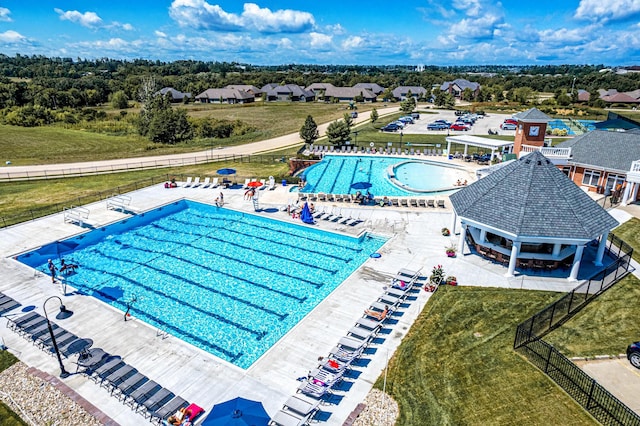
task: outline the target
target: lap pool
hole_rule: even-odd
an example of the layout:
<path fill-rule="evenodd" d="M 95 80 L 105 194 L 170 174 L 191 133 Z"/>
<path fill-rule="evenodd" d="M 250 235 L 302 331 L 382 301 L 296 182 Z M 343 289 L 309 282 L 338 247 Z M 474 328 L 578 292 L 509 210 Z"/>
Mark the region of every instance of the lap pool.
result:
<path fill-rule="evenodd" d="M 59 257 L 81 266 L 66 278 L 67 283 L 81 293 L 95 297 L 123 311 L 131 300 L 131 312 L 135 317 L 242 368 L 249 367 L 385 243 L 385 239 L 371 235 L 355 238 L 189 201 L 180 201 L 18 256 L 18 261 L 45 272 L 48 257 L 59 266 Z"/>
<path fill-rule="evenodd" d="M 301 192 L 314 193 L 349 194 L 358 191 L 350 187 L 355 182 L 367 182 L 371 184 L 370 192 L 377 196 L 413 196 L 434 193 L 448 194 L 455 189 L 454 184 L 460 179 L 465 180 L 468 176 L 462 167 L 455 165 L 421 159 L 413 159 L 373 155 L 369 156 L 345 155 L 326 155 L 322 161 L 309 167 L 302 175 L 306 183 Z"/>

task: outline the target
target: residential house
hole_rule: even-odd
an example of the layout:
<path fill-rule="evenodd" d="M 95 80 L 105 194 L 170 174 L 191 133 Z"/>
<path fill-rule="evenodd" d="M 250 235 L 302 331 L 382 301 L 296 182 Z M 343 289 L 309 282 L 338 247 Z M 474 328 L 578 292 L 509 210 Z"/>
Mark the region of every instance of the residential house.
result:
<path fill-rule="evenodd" d="M 429 92 L 424 88 L 420 86 L 400 86 L 395 88 L 392 92 L 393 96 L 398 100 L 403 101 L 401 100 L 406 100 L 409 94 L 417 100 L 419 98 L 424 98 L 428 96 Z"/>
<path fill-rule="evenodd" d="M 252 94 L 242 90 L 227 88 L 215 88 L 213 89 L 208 89 L 195 97 L 197 102 L 204 103 L 215 103 L 240 104 L 251 103 L 255 101 L 255 96 Z"/>
<path fill-rule="evenodd" d="M 333 84 L 329 83 L 312 83 L 312 84 L 306 87 L 305 90 L 311 91 L 315 93 L 317 95 L 324 93 L 328 88 L 332 88 L 336 87 Z"/>
<path fill-rule="evenodd" d="M 253 85 L 233 84 L 232 85 L 228 85 L 224 87 L 227 89 L 231 89 L 240 90 L 250 94 L 254 95 L 254 97 L 259 97 L 262 95 L 262 91 L 260 89 Z"/>
<path fill-rule="evenodd" d="M 172 102 L 184 102 L 185 98 L 190 99 L 192 96 L 192 94 L 187 92 L 181 92 L 171 87 L 165 87 L 155 93 L 163 96 L 170 95 Z"/>
<path fill-rule="evenodd" d="M 324 100 L 327 102 L 337 100 L 341 102 L 354 102 L 358 101 L 363 102 L 375 102 L 377 97 L 376 95 L 369 90 L 363 88 L 349 87 L 329 87 L 324 93 Z M 361 100 L 357 99 L 362 96 Z"/>
<path fill-rule="evenodd" d="M 480 84 L 475 82 L 471 82 L 465 79 L 454 79 L 456 80 L 444 82 L 440 87 L 440 90 L 447 92 L 454 96 L 456 98 L 460 98 L 465 89 L 469 89 L 472 91 L 474 99 L 480 92 Z"/>
<path fill-rule="evenodd" d="M 274 83 L 270 83 L 261 88 L 261 89 L 264 94 L 264 99 L 267 101 L 280 101 L 303 102 L 311 102 L 315 100 L 315 93 L 298 85 L 292 84 L 279 85 Z"/>
<path fill-rule="evenodd" d="M 627 92 L 619 92 L 615 89 L 598 89 L 599 98 L 608 103 L 638 104 L 640 103 L 640 100 L 637 95 L 637 91 Z"/>
<path fill-rule="evenodd" d="M 579 89 L 578 92 L 578 102 L 588 102 L 590 99 L 591 94 L 587 91 L 582 89 Z"/>
<path fill-rule="evenodd" d="M 371 91 L 374 95 L 379 95 L 384 92 L 385 88 L 382 87 L 376 83 L 358 83 L 353 86 L 354 88 L 358 88 L 365 89 Z"/>

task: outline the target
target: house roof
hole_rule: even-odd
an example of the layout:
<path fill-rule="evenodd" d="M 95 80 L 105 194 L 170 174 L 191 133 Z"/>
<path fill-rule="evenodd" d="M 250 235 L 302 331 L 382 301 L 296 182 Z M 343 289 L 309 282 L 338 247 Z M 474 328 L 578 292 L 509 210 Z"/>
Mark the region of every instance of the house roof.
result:
<path fill-rule="evenodd" d="M 227 89 L 232 89 L 241 90 L 245 92 L 256 94 L 262 93 L 260 89 L 253 85 L 245 85 L 241 84 L 235 85 L 228 85 L 224 87 Z"/>
<path fill-rule="evenodd" d="M 165 87 L 158 91 L 157 93 L 162 94 L 160 95 L 164 96 L 168 93 L 171 95 L 174 100 L 181 100 L 185 98 L 191 98 L 192 94 L 188 92 L 181 92 L 171 87 Z"/>
<path fill-rule="evenodd" d="M 619 225 L 617 221 L 538 151 L 534 151 L 458 191 L 450 196 L 453 207 L 459 216 L 491 227 L 519 237 L 543 237 L 591 240 Z"/>
<path fill-rule="evenodd" d="M 582 89 L 579 89 L 578 92 L 578 100 L 581 101 L 585 102 L 590 100 L 590 92 L 587 91 Z"/>
<path fill-rule="evenodd" d="M 315 96 L 314 92 L 305 89 L 298 85 L 293 84 L 279 85 L 272 86 L 272 84 L 268 84 L 262 89 L 268 96 L 289 95 L 293 97 L 299 97 L 314 98 Z"/>
<path fill-rule="evenodd" d="M 602 96 L 600 98 L 606 102 L 617 103 L 640 103 L 640 100 L 637 99 L 625 93 L 618 93 L 614 94 Z"/>
<path fill-rule="evenodd" d="M 368 89 L 352 87 L 328 87 L 325 92 L 325 97 L 344 98 L 354 98 L 361 95 L 366 99 L 371 100 L 375 99 L 377 96 Z"/>
<path fill-rule="evenodd" d="M 621 132 L 601 130 L 594 130 L 561 143 L 556 147 L 571 147 L 571 157 L 570 162 L 606 170 L 619 171 L 625 173 L 629 171 L 631 167 L 631 163 L 640 159 L 640 134 L 633 132 Z"/>
<path fill-rule="evenodd" d="M 369 90 L 373 93 L 377 95 L 383 92 L 384 92 L 385 89 L 376 83 L 357 83 L 352 87 L 368 89 Z"/>
<path fill-rule="evenodd" d="M 208 89 L 196 96 L 196 99 L 224 99 L 237 99 L 239 100 L 252 99 L 256 97 L 252 94 L 241 90 L 226 88 L 211 88 L 213 89 Z"/>
<path fill-rule="evenodd" d="M 444 82 L 440 87 L 440 90 L 448 90 L 450 86 L 454 85 L 458 86 L 462 91 L 468 88 L 473 91 L 474 91 L 480 88 L 480 84 L 475 82 L 471 82 L 465 79 L 454 79 L 456 80 Z"/>
<path fill-rule="evenodd" d="M 530 123 L 545 123 L 550 122 L 551 118 L 535 107 L 528 110 L 515 114 L 514 113 L 514 117 L 519 121 Z"/>
<path fill-rule="evenodd" d="M 392 93 L 394 97 L 399 98 L 406 95 L 410 90 L 412 94 L 412 95 L 416 95 L 427 94 L 427 90 L 424 88 L 420 86 L 399 86 L 394 89 L 393 89 Z"/>
<path fill-rule="evenodd" d="M 314 83 L 309 86 L 306 87 L 305 90 L 312 91 L 320 91 L 329 89 L 334 87 L 334 85 L 330 83 Z"/>

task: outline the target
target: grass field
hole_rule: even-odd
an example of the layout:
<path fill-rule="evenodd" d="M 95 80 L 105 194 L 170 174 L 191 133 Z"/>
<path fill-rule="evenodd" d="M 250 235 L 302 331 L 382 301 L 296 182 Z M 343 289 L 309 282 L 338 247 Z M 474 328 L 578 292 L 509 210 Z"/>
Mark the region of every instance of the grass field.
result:
<path fill-rule="evenodd" d="M 559 297 L 556 293 L 501 289 L 442 286 L 430 300 L 391 360 L 386 385 L 387 392 L 400 404 L 399 426 L 448 425 L 597 425 L 585 411 L 541 372 L 512 349 L 516 325 Z M 383 389 L 384 373 L 375 384 L 376 388 Z"/>
<path fill-rule="evenodd" d="M 633 256 L 634 260 L 640 262 L 640 219 L 634 217 L 629 220 L 612 231 L 617 236 L 621 238 L 627 243 L 633 247 L 634 251 Z"/>

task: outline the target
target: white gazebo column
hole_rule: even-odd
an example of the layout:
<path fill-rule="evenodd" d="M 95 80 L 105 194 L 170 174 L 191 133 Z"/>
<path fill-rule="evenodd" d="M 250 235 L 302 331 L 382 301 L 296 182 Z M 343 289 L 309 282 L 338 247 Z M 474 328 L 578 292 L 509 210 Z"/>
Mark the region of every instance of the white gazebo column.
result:
<path fill-rule="evenodd" d="M 556 258 L 559 256 L 561 250 L 562 244 L 560 243 L 555 243 L 553 246 L 552 255 L 555 259 Z"/>
<path fill-rule="evenodd" d="M 451 235 L 455 235 L 456 234 L 457 216 L 456 212 L 454 210 L 452 213 L 452 218 L 450 226 L 451 230 Z"/>
<path fill-rule="evenodd" d="M 451 153 L 451 141 L 447 139 L 447 154 L 450 155 Z"/>
<path fill-rule="evenodd" d="M 461 226 L 461 230 L 459 239 L 458 244 L 458 253 L 461 255 L 465 254 L 464 253 L 464 246 L 467 228 L 468 225 L 467 225 L 463 223 Z"/>
<path fill-rule="evenodd" d="M 495 148 L 492 148 L 491 151 L 491 158 L 490 165 L 491 163 L 494 159 L 495 153 Z"/>
<path fill-rule="evenodd" d="M 481 243 L 485 243 L 487 241 L 486 238 L 487 233 L 486 229 L 481 229 L 480 232 L 480 237 L 479 239 Z"/>
<path fill-rule="evenodd" d="M 609 234 L 609 232 L 607 232 L 602 234 L 600 240 L 597 251 L 596 256 L 594 263 L 597 266 L 603 266 L 603 262 L 602 262 L 606 246 L 607 239 Z"/>
<path fill-rule="evenodd" d="M 518 255 L 519 255 L 521 244 L 522 243 L 518 241 L 514 241 L 512 245 L 511 253 L 509 262 L 508 266 L 508 270 L 506 274 L 504 275 L 507 277 L 513 277 L 514 275 Z"/>
<path fill-rule="evenodd" d="M 626 186 L 622 197 L 621 204 L 622 206 L 626 206 L 627 204 L 627 202 L 630 196 L 631 188 L 634 185 L 628 182 Z"/>
<path fill-rule="evenodd" d="M 466 156 L 468 151 L 468 145 L 466 142 L 464 145 L 464 156 Z"/>
<path fill-rule="evenodd" d="M 577 279 L 578 274 L 580 266 L 582 255 L 583 255 L 584 247 L 583 245 L 578 245 L 580 246 L 576 246 L 576 251 L 574 256 L 574 260 L 572 265 L 570 275 L 568 278 L 569 281 L 576 281 Z"/>

